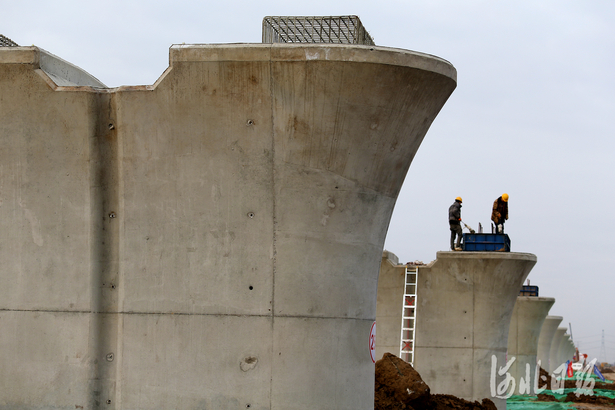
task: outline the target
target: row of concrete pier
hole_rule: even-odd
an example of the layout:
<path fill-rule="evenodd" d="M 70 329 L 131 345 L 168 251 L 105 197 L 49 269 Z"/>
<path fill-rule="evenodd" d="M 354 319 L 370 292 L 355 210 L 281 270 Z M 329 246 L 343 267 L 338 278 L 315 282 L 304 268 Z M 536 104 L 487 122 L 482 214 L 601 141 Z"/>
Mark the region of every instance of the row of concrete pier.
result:
<path fill-rule="evenodd" d="M 559 327 L 563 317 L 547 315 L 555 302 L 555 298 L 534 296 L 520 296 L 523 283 L 538 259 L 535 255 L 527 253 L 487 252 L 438 252 L 436 260 L 426 265 L 400 264 L 396 255 L 385 250 L 382 259 L 378 288 L 376 356 L 389 352 L 400 356 L 411 363 L 435 393 L 450 394 L 470 400 L 493 399 L 499 409 L 506 409 L 506 394 L 535 394 L 541 388 L 551 388 L 540 376 L 538 365 L 550 373 L 561 371 L 563 363 L 572 360 L 576 352 L 565 327 Z"/>

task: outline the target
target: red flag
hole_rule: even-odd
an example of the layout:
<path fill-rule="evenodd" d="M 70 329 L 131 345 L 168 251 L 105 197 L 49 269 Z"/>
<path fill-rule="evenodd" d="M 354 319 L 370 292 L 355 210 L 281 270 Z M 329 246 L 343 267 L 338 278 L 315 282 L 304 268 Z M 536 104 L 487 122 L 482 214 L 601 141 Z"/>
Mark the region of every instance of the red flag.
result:
<path fill-rule="evenodd" d="M 572 367 L 572 362 L 570 361 L 568 361 L 567 374 L 568 377 L 573 377 L 574 375 L 574 371 Z"/>

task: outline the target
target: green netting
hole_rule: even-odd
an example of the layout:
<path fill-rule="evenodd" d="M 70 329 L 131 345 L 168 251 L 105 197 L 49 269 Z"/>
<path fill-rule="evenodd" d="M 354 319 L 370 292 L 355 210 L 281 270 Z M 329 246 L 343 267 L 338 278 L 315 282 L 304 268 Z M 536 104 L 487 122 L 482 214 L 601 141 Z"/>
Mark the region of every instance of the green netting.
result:
<path fill-rule="evenodd" d="M 581 378 L 585 379 L 589 377 L 590 377 L 596 381 L 597 382 L 610 383 L 614 383 L 613 381 L 606 379 L 604 380 L 606 381 L 602 381 L 596 374 L 592 373 L 589 374 L 589 375 L 586 373 L 582 375 Z M 565 377 L 566 380 L 576 380 L 577 378 L 577 374 L 575 373 L 576 374 L 572 377 Z"/>
<path fill-rule="evenodd" d="M 594 389 L 594 394 L 598 395 L 599 396 L 607 397 L 613 399 L 615 399 L 615 392 L 614 390 L 598 389 Z"/>
<path fill-rule="evenodd" d="M 543 393 L 554 397 L 559 402 L 537 401 L 537 396 L 523 395 L 515 395 L 507 399 L 507 410 L 564 410 L 575 409 L 574 403 L 563 401 L 567 394 L 571 392 L 592 395 L 590 391 L 586 391 L 578 389 L 564 389 L 564 393 L 562 394 L 555 393 L 549 390 L 545 390 Z M 593 389 L 593 395 L 596 395 L 611 398 L 615 398 L 615 391 L 602 389 Z"/>
<path fill-rule="evenodd" d="M 513 396 L 507 400 L 507 410 L 570 410 L 575 409 L 572 403 L 550 402 L 538 402 L 536 396 Z"/>

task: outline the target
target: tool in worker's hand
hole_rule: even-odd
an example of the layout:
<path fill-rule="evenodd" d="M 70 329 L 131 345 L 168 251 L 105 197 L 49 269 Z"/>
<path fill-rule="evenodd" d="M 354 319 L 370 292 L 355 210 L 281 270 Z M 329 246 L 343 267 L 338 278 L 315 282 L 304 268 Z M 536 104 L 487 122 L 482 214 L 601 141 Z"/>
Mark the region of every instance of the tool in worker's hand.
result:
<path fill-rule="evenodd" d="M 471 234 L 475 234 L 475 230 L 474 230 L 464 222 L 461 220 L 460 220 L 463 225 L 469 230 Z"/>

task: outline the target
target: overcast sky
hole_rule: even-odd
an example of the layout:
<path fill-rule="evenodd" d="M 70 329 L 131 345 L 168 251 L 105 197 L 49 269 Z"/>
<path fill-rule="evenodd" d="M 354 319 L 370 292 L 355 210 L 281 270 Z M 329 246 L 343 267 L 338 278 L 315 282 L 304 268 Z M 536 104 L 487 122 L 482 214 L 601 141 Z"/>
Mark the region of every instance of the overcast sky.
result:
<path fill-rule="evenodd" d="M 358 15 L 378 45 L 418 51 L 438 56 L 451 62 L 458 70 L 458 87 L 435 120 L 413 162 L 396 205 L 385 246 L 403 262 L 419 260 L 427 263 L 436 258 L 436 251 L 448 250 L 449 233 L 446 211 L 457 195 L 463 198 L 462 219 L 476 230 L 480 222 L 488 230 L 492 202 L 504 192 L 509 193 L 510 218 L 506 226 L 514 252 L 531 252 L 539 259 L 529 276 L 532 285 L 539 285 L 541 296 L 557 298 L 549 314 L 565 317 L 561 326 L 572 324 L 573 338 L 583 351 L 599 357 L 603 329 L 608 361 L 615 362 L 615 194 L 613 162 L 615 151 L 615 0 L 553 0 L 504 2 L 464 0 L 292 1 L 175 1 L 109 0 L 105 2 L 33 0 L 5 2 L 0 13 L 0 32 L 21 45 L 36 45 L 88 71 L 108 86 L 153 84 L 168 66 L 168 48 L 173 44 L 260 42 L 262 18 L 269 15 Z"/>

